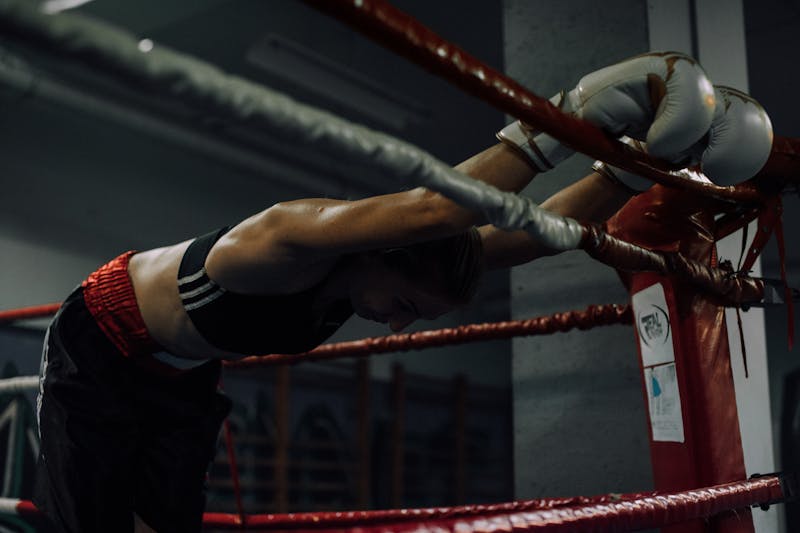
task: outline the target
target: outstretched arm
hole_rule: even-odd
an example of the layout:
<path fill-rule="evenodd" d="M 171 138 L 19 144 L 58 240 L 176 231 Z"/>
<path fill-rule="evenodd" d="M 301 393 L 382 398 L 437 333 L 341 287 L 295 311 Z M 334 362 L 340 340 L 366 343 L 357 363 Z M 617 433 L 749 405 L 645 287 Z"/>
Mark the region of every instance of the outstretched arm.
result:
<path fill-rule="evenodd" d="M 541 206 L 555 213 L 577 219 L 584 222 L 603 222 L 625 204 L 633 194 L 631 190 L 596 173 L 592 173 L 577 182 L 561 190 L 543 202 Z M 543 246 L 524 231 L 507 232 L 490 225 L 480 227 L 486 261 L 488 269 L 506 268 L 525 263 L 540 257 L 558 253 Z"/>
<path fill-rule="evenodd" d="M 406 245 L 425 240 L 431 240 L 457 233 L 473 225 L 485 223 L 482 213 L 468 210 L 439 194 L 424 188 L 418 188 L 409 191 L 352 201 L 324 200 L 300 200 L 281 204 L 270 210 L 274 216 L 273 222 L 281 226 L 286 245 L 316 256 L 327 256 L 380 248 Z M 511 149 L 499 143 L 485 150 L 456 166 L 457 170 L 505 191 L 518 192 L 528 185 L 536 173 L 530 166 Z"/>
<path fill-rule="evenodd" d="M 343 254 L 434 239 L 461 231 L 471 225 L 485 222 L 480 214 L 462 208 L 438 194 L 422 189 L 350 202 L 331 200 L 303 200 L 279 204 L 243 222 L 219 241 L 210 254 L 206 265 L 210 274 L 225 285 L 235 289 L 237 281 L 272 275 L 277 280 L 291 276 L 298 266 L 326 262 Z M 573 90 L 559 94 L 553 100 L 563 111 L 585 119 L 616 136 L 627 134 L 647 138 L 651 154 L 669 159 L 677 159 L 709 130 L 714 114 L 714 96 L 712 88 L 701 68 L 691 58 L 673 53 L 654 53 L 640 56 L 585 76 Z M 518 122 L 503 129 L 499 136 L 506 144 L 492 147 L 459 165 L 459 170 L 506 191 L 520 192 L 538 171 L 554 167 L 572 151 L 551 137 Z M 607 184 L 600 176 L 591 175 L 547 200 L 544 206 L 556 212 L 587 220 L 602 220 L 623 204 L 629 194 L 623 188 Z M 494 267 L 520 263 L 548 253 L 522 234 L 501 234 L 491 228 L 484 228 L 489 265 Z"/>
<path fill-rule="evenodd" d="M 209 254 L 206 264 L 210 277 L 227 288 L 240 291 L 265 290 L 264 281 L 281 284 L 297 275 L 298 269 L 329 262 L 342 255 L 360 251 L 399 246 L 440 238 L 460 232 L 473 225 L 485 223 L 482 214 L 465 209 L 441 195 L 423 188 L 351 201 L 327 199 L 304 199 L 280 203 L 244 221 L 220 239 Z M 528 184 L 536 173 L 515 151 L 503 144 L 496 144 L 458 165 L 457 169 L 485 182 L 507 191 L 518 192 Z"/>

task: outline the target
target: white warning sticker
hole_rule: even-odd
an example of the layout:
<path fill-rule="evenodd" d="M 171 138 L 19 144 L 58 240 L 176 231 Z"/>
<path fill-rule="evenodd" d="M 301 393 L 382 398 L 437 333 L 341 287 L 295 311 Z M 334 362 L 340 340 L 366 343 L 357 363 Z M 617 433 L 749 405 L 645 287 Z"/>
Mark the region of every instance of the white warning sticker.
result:
<path fill-rule="evenodd" d="M 684 430 L 675 363 L 671 363 L 663 365 L 645 368 L 644 370 L 653 440 L 664 442 L 684 442 Z"/>
<path fill-rule="evenodd" d="M 653 441 L 670 442 L 684 442 L 684 430 L 679 389 L 676 370 L 672 326 L 663 286 L 659 284 L 655 284 L 633 295 L 632 301 L 641 354 L 648 400 Z"/>

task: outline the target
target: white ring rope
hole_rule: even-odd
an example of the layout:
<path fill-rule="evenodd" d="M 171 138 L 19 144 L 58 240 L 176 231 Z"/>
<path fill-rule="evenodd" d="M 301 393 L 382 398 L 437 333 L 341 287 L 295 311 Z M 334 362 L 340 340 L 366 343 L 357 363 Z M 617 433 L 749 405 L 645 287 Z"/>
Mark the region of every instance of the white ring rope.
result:
<path fill-rule="evenodd" d="M 10 514 L 14 515 L 18 514 L 18 506 L 21 502 L 21 500 L 12 498 L 0 497 L 0 514 Z"/>
<path fill-rule="evenodd" d="M 159 45 L 139 49 L 140 40 L 130 33 L 102 22 L 70 13 L 45 15 L 27 0 L 0 0 L 0 28 L 15 33 L 20 40 L 32 39 L 64 54 L 81 58 L 90 66 L 99 67 L 130 82 L 214 114 L 258 128 L 265 133 L 340 158 L 366 165 L 396 180 L 398 187 L 423 186 L 441 193 L 467 208 L 483 212 L 490 223 L 507 230 L 525 229 L 545 246 L 555 250 L 575 249 L 582 239 L 583 229 L 577 221 L 553 214 L 539 207 L 530 199 L 501 191 L 458 172 L 410 143 L 347 121 L 330 113 L 296 102 L 287 96 L 237 76 L 226 74 L 214 65 Z"/>
<path fill-rule="evenodd" d="M 38 389 L 39 385 L 39 376 L 22 376 L 20 377 L 16 377 L 4 379 L 0 379 L 0 394 L 10 394 L 24 392 Z"/>

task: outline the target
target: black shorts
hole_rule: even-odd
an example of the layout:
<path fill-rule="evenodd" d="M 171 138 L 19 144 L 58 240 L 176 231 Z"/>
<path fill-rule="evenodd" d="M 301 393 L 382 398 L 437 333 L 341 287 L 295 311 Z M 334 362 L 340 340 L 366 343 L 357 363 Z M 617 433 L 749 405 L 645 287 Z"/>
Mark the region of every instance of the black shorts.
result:
<path fill-rule="evenodd" d="M 41 443 L 34 499 L 35 504 L 63 531 L 78 533 L 103 532 L 133 532 L 133 512 L 159 532 L 195 532 L 200 530 L 205 502 L 206 471 L 215 454 L 220 425 L 230 410 L 230 401 L 217 391 L 221 362 L 214 361 L 174 376 L 158 375 L 122 355 L 101 331 L 84 304 L 82 289 L 78 288 L 65 302 L 48 330 L 43 353 L 40 392 L 37 406 Z"/>

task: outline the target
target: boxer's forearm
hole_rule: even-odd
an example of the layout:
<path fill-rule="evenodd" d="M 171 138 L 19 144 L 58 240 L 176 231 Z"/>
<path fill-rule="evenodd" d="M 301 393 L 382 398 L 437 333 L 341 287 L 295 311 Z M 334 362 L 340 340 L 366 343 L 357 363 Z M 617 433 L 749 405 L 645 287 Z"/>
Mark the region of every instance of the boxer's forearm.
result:
<path fill-rule="evenodd" d="M 473 156 L 453 168 L 475 179 L 486 183 L 504 191 L 517 193 L 526 187 L 537 173 L 530 164 L 513 149 L 504 144 L 498 143 Z M 451 231 L 461 231 L 473 225 L 481 225 L 487 222 L 484 214 L 461 207 L 453 201 L 438 193 L 432 193 L 425 201 L 437 206 L 435 210 L 447 218 Z"/>
<path fill-rule="evenodd" d="M 632 196 L 632 191 L 622 185 L 615 183 L 595 172 L 593 172 L 584 178 L 557 192 L 544 201 L 540 206 L 555 213 L 587 222 L 603 222 L 623 206 Z"/>
<path fill-rule="evenodd" d="M 536 174 L 534 168 L 521 156 L 514 150 L 506 145 L 499 143 L 477 154 L 457 165 L 455 169 L 472 177 L 494 186 L 504 191 L 519 192 L 527 186 Z"/>
<path fill-rule="evenodd" d="M 559 214 L 587 222 L 603 222 L 619 209 L 632 196 L 628 190 L 610 181 L 596 173 L 592 173 L 581 180 L 558 192 L 542 203 L 542 207 Z M 504 268 L 526 263 L 539 257 L 556 254 L 556 252 L 544 247 L 533 239 L 525 231 L 507 232 L 488 225 L 480 228 L 483 239 L 487 268 L 491 269 Z"/>

